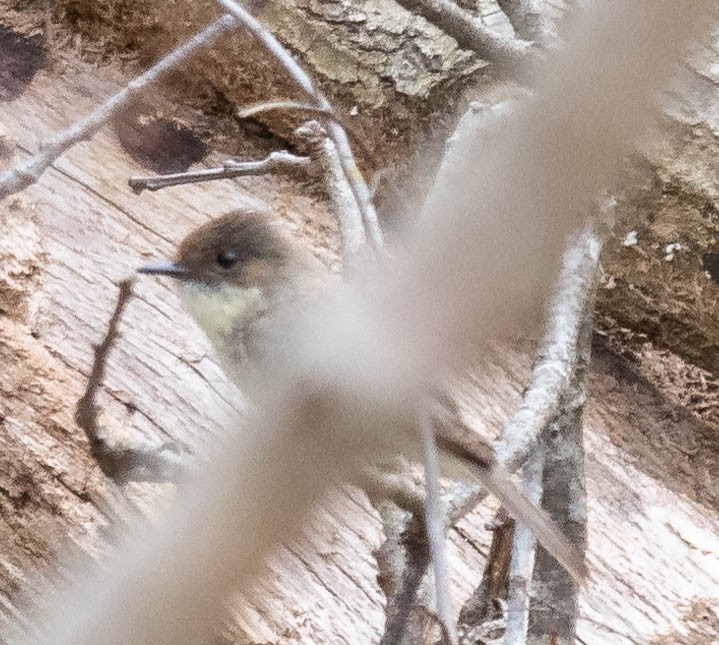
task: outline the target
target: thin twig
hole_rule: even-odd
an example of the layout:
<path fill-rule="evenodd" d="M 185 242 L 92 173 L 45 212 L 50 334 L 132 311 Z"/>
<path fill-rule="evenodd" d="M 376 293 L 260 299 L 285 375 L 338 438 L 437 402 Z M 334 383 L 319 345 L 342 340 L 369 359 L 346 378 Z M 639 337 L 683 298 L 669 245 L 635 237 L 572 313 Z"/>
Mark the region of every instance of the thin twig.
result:
<path fill-rule="evenodd" d="M 280 173 L 293 173 L 306 170 L 311 164 L 311 158 L 292 154 L 287 151 L 276 151 L 271 153 L 264 159 L 257 161 L 237 161 L 229 160 L 223 163 L 223 167 L 148 177 L 132 177 L 128 180 L 128 184 L 137 195 L 145 190 L 156 191 L 167 187 L 222 179 Z"/>
<path fill-rule="evenodd" d="M 439 479 L 440 474 L 439 461 L 432 423 L 427 413 L 423 411 L 418 421 L 422 442 L 424 458 L 426 496 L 425 501 L 425 525 L 430 556 L 434 574 L 436 614 L 442 627 L 443 639 L 447 645 L 456 645 L 457 641 L 449 585 L 445 548 L 445 536 L 442 503 L 440 498 Z"/>
<path fill-rule="evenodd" d="M 536 541 L 530 529 L 521 522 L 517 522 L 514 531 L 511 561 L 509 565 L 509 580 L 507 606 L 508 619 L 503 641 L 507 645 L 520 645 L 526 641 L 528 618 L 528 590 L 532 575 Z M 522 471 L 523 490 L 532 501 L 539 504 L 542 496 L 542 477 L 544 462 L 544 453 L 542 444 L 537 444 Z"/>
<path fill-rule="evenodd" d="M 420 15 L 456 40 L 461 48 L 476 52 L 479 56 L 502 67 L 516 68 L 519 64 L 525 61 L 532 44 L 515 38 L 501 36 L 489 29 L 478 19 L 449 0 L 396 0 L 398 4 L 409 11 Z"/>
<path fill-rule="evenodd" d="M 232 0 L 216 0 L 226 11 L 236 17 L 243 25 L 280 63 L 303 92 L 323 111 L 333 112 L 332 106 L 325 96 L 314 84 L 309 76 L 271 32 L 259 21 L 240 5 Z M 343 128 L 334 121 L 328 121 L 327 126 L 328 133 L 337 148 L 344 173 L 360 209 L 369 236 L 376 249 L 381 248 L 383 239 L 376 212 L 370 198 L 370 192 L 353 156 L 347 135 Z"/>
<path fill-rule="evenodd" d="M 509 20 L 517 36 L 526 41 L 533 41 L 539 43 L 546 43 L 555 35 L 549 30 L 543 14 L 535 0 L 497 0 L 497 3 Z"/>
<path fill-rule="evenodd" d="M 131 300 L 134 277 L 121 282 L 117 301 L 102 342 L 95 347 L 93 362 L 84 394 L 76 403 L 75 421 L 84 431 L 90 444 L 91 452 L 104 474 L 120 484 L 130 481 L 164 481 L 175 478 L 188 466 L 187 462 L 169 446 L 137 446 L 117 445 L 104 436 L 98 422 L 98 410 L 96 404 L 96 398 L 104 377 L 109 354 L 118 337 L 118 326 L 127 304 Z"/>
<path fill-rule="evenodd" d="M 182 44 L 148 70 L 131 81 L 123 88 L 86 116 L 78 120 L 69 127 L 58 133 L 46 144 L 42 145 L 39 152 L 16 166 L 0 174 L 0 199 L 24 189 L 36 182 L 47 168 L 66 151 L 76 144 L 91 137 L 121 108 L 162 75 L 172 69 L 203 46 L 208 44 L 225 32 L 238 24 L 234 16 L 224 15 Z"/>
<path fill-rule="evenodd" d="M 346 277 L 351 278 L 364 267 L 362 251 L 365 247 L 367 238 L 361 212 L 342 167 L 341 158 L 333 140 L 329 138 L 324 127 L 318 121 L 311 121 L 303 124 L 295 130 L 296 135 L 306 143 L 312 158 L 317 160 L 322 167 L 325 186 L 334 212 L 339 224 L 343 253 L 343 268 Z"/>
<path fill-rule="evenodd" d="M 269 101 L 256 103 L 246 107 L 237 110 L 237 116 L 241 119 L 245 119 L 250 118 L 262 113 L 280 110 L 305 112 L 310 115 L 327 119 L 337 119 L 335 112 L 324 108 L 297 101 L 287 100 Z"/>

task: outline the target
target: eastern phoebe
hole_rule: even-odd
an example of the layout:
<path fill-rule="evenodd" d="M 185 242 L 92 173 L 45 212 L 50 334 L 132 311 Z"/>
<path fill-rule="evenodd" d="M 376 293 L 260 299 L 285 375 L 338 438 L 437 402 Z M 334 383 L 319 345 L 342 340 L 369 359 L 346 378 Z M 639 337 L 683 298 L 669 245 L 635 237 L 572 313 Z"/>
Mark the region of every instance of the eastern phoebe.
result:
<path fill-rule="evenodd" d="M 175 259 L 142 267 L 138 272 L 167 276 L 177 280 L 183 304 L 209 338 L 228 377 L 243 388 L 248 382 L 247 377 L 272 361 L 283 360 L 282 346 L 288 342 L 303 310 L 310 309 L 313 303 L 328 299 L 334 277 L 309 253 L 295 244 L 262 214 L 241 210 L 222 216 L 194 230 L 180 244 Z M 570 544 L 545 513 L 526 498 L 514 485 L 502 468 L 496 467 L 491 447 L 463 423 L 447 397 L 438 397 L 440 411 L 433 419 L 443 474 L 456 479 L 479 479 L 500 501 L 510 513 L 530 527 L 538 540 L 576 579 L 581 580 L 586 572 L 582 554 Z M 420 437 L 404 437 L 404 433 L 397 433 L 397 454 L 421 460 Z"/>

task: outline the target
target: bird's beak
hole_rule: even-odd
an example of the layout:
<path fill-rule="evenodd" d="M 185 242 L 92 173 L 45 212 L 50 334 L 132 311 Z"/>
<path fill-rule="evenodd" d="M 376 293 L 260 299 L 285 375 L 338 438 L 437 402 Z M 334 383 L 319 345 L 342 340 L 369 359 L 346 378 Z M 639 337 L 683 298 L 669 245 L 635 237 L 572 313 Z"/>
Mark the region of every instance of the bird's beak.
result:
<path fill-rule="evenodd" d="M 180 264 L 171 260 L 166 260 L 153 264 L 145 265 L 137 269 L 138 273 L 161 275 L 179 278 L 187 274 L 187 269 Z"/>

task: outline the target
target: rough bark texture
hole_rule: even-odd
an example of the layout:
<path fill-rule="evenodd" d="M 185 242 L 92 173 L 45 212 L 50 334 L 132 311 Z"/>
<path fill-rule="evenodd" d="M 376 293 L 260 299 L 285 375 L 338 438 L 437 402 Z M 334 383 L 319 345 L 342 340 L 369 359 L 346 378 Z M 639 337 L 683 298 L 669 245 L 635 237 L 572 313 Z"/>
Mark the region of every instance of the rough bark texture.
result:
<path fill-rule="evenodd" d="M 719 287 L 706 274 L 703 266 L 718 266 L 719 181 L 715 160 L 719 154 L 717 98 L 716 44 L 697 48 L 690 65 L 682 69 L 674 106 L 662 120 L 657 138 L 631 165 L 642 170 L 620 203 L 621 222 L 616 242 L 608 246 L 604 287 L 600 293 L 599 326 L 611 334 L 625 336 L 628 328 L 638 349 L 647 340 L 662 350 L 670 350 L 715 374 L 719 369 L 719 323 L 714 310 Z M 412 194 L 395 194 L 395 182 L 416 142 L 439 137 L 451 127 L 446 115 L 459 103 L 469 80 L 483 72 L 487 63 L 458 48 L 453 39 L 390 0 L 291 0 L 254 2 L 255 11 L 302 60 L 339 109 L 368 175 L 383 170 L 380 197 L 389 205 L 412 203 Z M 74 43 L 82 57 L 100 61 L 116 55 L 146 65 L 219 13 L 212 2 L 147 3 L 136 0 L 62 0 L 48 9 L 43 0 L 30 4 L 39 10 L 31 12 L 19 0 L 3 0 L 0 5 L 9 16 L 17 12 L 27 29 L 52 24 L 53 42 L 67 46 L 66 27 L 84 36 Z M 179 102 L 192 97 L 193 105 L 224 115 L 238 135 L 228 149 L 246 150 L 247 134 L 289 139 L 301 116 L 276 113 L 259 116 L 260 123 L 238 124 L 232 115 L 235 108 L 260 100 L 298 95 L 295 89 L 243 32 L 236 32 L 198 58 L 187 73 L 173 75 L 163 86 Z M 479 14 L 484 24 L 503 34 L 512 34 L 510 23 L 494 2 L 483 0 L 463 5 Z M 551 23 L 561 15 L 565 2 L 541 2 L 542 10 Z M 440 149 L 424 146 L 418 165 L 426 172 L 427 163 Z M 625 235 L 636 231 L 637 244 L 624 246 Z M 423 191 L 421 179 L 411 186 L 414 193 Z M 162 112 L 175 110 L 165 103 Z"/>
<path fill-rule="evenodd" d="M 585 312 L 578 335 L 576 363 L 569 385 L 561 398 L 557 417 L 545 430 L 543 438 L 543 491 L 542 504 L 572 543 L 584 550 L 587 544 L 587 515 L 584 466 L 583 414 L 587 397 L 585 381 L 590 361 L 595 286 L 594 282 L 591 287 L 590 310 Z M 571 645 L 575 642 L 577 621 L 579 615 L 577 584 L 565 571 L 557 568 L 552 558 L 542 546 L 537 545 L 530 590 L 529 613 L 527 635 L 527 645 Z"/>
<path fill-rule="evenodd" d="M 265 205 L 283 214 L 288 226 L 328 265 L 337 266 L 335 223 L 312 187 L 274 178 L 245 179 L 134 196 L 124 182 L 155 159 L 152 150 L 137 154 L 143 135 L 130 141 L 107 128 L 91 141 L 76 148 L 25 193 L 0 204 L 0 579 L 0 610 L 5 627 L 24 617 L 32 623 L 32 607 L 55 574 L 58 554 L 100 558 L 110 546 L 118 517 L 130 520 L 136 506 L 147 512 L 173 492 L 169 485 L 132 485 L 122 492 L 106 480 L 90 457 L 88 443 L 71 418 L 91 360 L 91 345 L 100 338 L 116 297 L 116 283 L 141 262 L 170 253 L 174 244 L 194 225 L 240 205 Z M 674 383 L 660 390 L 646 379 L 646 362 L 633 366 L 618 358 L 601 341 L 590 377 L 590 401 L 585 418 L 589 507 L 589 561 L 594 575 L 581 596 L 578 635 L 586 643 L 650 642 L 662 636 L 666 642 L 706 642 L 706 625 L 716 625 L 715 599 L 719 596 L 719 483 L 717 427 L 706 425 L 683 407 Z M 270 565 L 271 574 L 245 597 L 237 599 L 223 638 L 232 643 L 377 643 L 384 623 L 383 596 L 377 584 L 372 550 L 381 543 L 380 522 L 359 492 L 350 489 L 331 495 L 302 542 L 283 550 Z M 198 451 L 241 405 L 236 392 L 223 378 L 205 341 L 183 311 L 169 285 L 142 280 L 122 326 L 101 401 L 105 412 L 102 421 L 117 437 L 144 437 L 159 444 L 171 438 Z M 112 67 L 99 68 L 61 56 L 50 70 L 40 69 L 1 100 L 0 164 L 37 149 L 39 142 L 118 87 L 126 76 Z M 644 289 L 603 289 L 603 311 L 625 310 L 632 325 L 647 309 L 660 320 L 670 302 L 678 303 L 684 341 L 672 345 L 680 354 L 706 358 L 715 340 L 709 308 L 715 287 L 696 266 L 705 237 L 667 263 L 658 249 L 641 247 L 652 267 L 671 272 L 687 263 L 687 271 L 668 284 L 658 278 Z M 677 204 L 675 214 L 690 213 L 713 235 L 716 212 L 716 178 L 709 163 L 716 142 L 708 87 L 697 79 L 705 115 L 695 127 L 676 125 L 684 135 L 664 140 L 655 147 L 660 204 Z M 495 433 L 519 401 L 533 347 L 505 351 L 495 364 L 488 365 L 477 385 L 475 409 L 481 411 L 481 428 Z M 451 532 L 450 559 L 455 606 L 459 606 L 479 583 L 490 536 L 484 527 L 493 513 L 482 507 Z M 618 245 L 606 269 L 621 287 L 619 266 L 639 285 L 627 256 L 638 250 Z M 207 117 L 188 110 L 183 119 L 201 133 Z M 247 144 L 227 141 L 223 152 Z M 640 221 L 649 211 L 640 209 L 630 215 Z"/>

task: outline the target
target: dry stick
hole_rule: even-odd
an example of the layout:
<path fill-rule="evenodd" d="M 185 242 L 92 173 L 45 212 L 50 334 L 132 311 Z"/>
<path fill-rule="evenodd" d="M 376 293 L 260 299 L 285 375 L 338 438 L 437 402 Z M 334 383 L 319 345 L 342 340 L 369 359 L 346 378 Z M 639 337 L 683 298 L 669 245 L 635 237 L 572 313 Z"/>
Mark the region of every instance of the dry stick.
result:
<path fill-rule="evenodd" d="M 208 44 L 225 32 L 238 25 L 235 17 L 224 15 L 182 44 L 148 70 L 128 83 L 125 87 L 88 115 L 80 119 L 64 130 L 56 134 L 47 144 L 43 144 L 39 152 L 13 168 L 0 173 L 0 199 L 22 190 L 36 182 L 47 168 L 66 151 L 76 144 L 91 137 L 121 108 L 130 100 L 142 92 L 145 88 L 203 46 Z"/>
<path fill-rule="evenodd" d="M 522 404 L 505 427 L 500 438 L 495 444 L 496 459 L 511 471 L 525 462 L 540 436 L 543 429 L 556 413 L 558 401 L 567 387 L 572 376 L 572 367 L 575 360 L 578 340 L 587 298 L 594 280 L 594 272 L 602 244 L 586 230 L 577 244 L 572 246 L 568 251 L 551 308 L 546 332 L 537 353 L 537 357 Z"/>
<path fill-rule="evenodd" d="M 553 374 L 557 378 L 562 371 L 564 383 L 556 390 L 552 380 L 545 381 L 552 393 L 558 397 L 553 404 L 553 415 L 557 420 L 550 420 L 541 430 L 544 440 L 533 447 L 523 470 L 524 493 L 537 501 L 542 498 L 543 480 L 553 480 L 553 485 L 544 491 L 545 504 L 553 501 L 555 514 L 561 501 L 567 504 L 562 514 L 569 513 L 571 508 L 584 508 L 583 483 L 579 486 L 581 493 L 579 497 L 557 499 L 558 493 L 569 480 L 581 482 L 582 464 L 577 460 L 563 466 L 560 471 L 554 472 L 555 455 L 546 455 L 555 449 L 547 444 L 556 428 L 566 426 L 568 420 L 581 442 L 581 403 L 575 400 L 582 389 L 588 355 L 595 296 L 600 253 L 609 230 L 606 220 L 613 216 L 614 200 L 609 198 L 603 207 L 600 222 L 596 225 L 587 225 L 571 244 L 565 253 L 562 271 L 554 297 L 550 306 L 550 324 L 540 352 L 551 362 L 560 359 L 562 366 L 555 362 Z M 520 522 L 517 527 L 510 575 L 508 624 L 504 639 L 505 645 L 526 643 L 528 620 L 528 592 L 535 560 L 535 541 L 529 530 Z M 569 398 L 580 406 L 579 417 L 571 408 Z M 555 565 L 552 579 L 564 578 Z M 548 560 L 543 569 L 545 576 L 552 560 Z M 567 582 L 564 589 L 577 589 L 574 585 Z M 534 389 L 542 382 L 541 378 L 533 383 Z M 567 467 L 573 467 L 577 470 L 573 474 Z M 579 427 L 572 426 L 572 418 Z"/>
<path fill-rule="evenodd" d="M 584 266 L 580 270 L 593 277 L 586 294 L 580 320 L 574 369 L 560 404 L 561 413 L 543 434 L 544 461 L 543 474 L 543 506 L 574 545 L 586 550 L 586 496 L 584 476 L 584 457 L 582 419 L 586 395 L 585 379 L 591 356 L 592 327 L 598 275 L 598 259 L 607 230 L 596 232 L 588 228 L 581 233 L 577 246 L 585 248 Z M 559 645 L 570 645 L 575 642 L 579 590 L 574 580 L 567 577 L 540 545 L 536 553 L 532 577 L 527 632 L 527 643 L 544 643 L 551 638 Z M 604 214 L 615 205 L 612 199 Z"/>
<path fill-rule="evenodd" d="M 552 38 L 555 35 L 549 30 L 543 14 L 535 0 L 497 0 L 499 7 L 507 17 L 512 25 L 516 35 L 523 40 L 544 43 Z"/>
<path fill-rule="evenodd" d="M 280 110 L 297 111 L 304 112 L 317 117 L 333 119 L 337 118 L 335 112 L 318 106 L 291 100 L 283 100 L 279 101 L 268 101 L 256 103 L 246 107 L 237 110 L 237 116 L 241 119 L 246 119 L 265 112 Z"/>
<path fill-rule="evenodd" d="M 458 628 L 462 642 L 478 642 L 487 635 L 488 628 L 495 629 L 498 620 L 504 628 L 504 617 L 501 605 L 497 604 L 497 600 L 506 597 L 514 531 L 516 522 L 501 508 L 490 527 L 493 534 L 487 561 L 480 584 L 461 609 Z M 500 617 L 496 617 L 499 611 Z"/>
<path fill-rule="evenodd" d="M 492 339 L 512 321 L 525 320 L 538 301 L 537 287 L 551 282 L 555 265 L 550 260 L 590 198 L 614 178 L 617 166 L 647 124 L 656 91 L 688 44 L 709 31 L 708 13 L 716 9 L 712 0 L 609 0 L 587 11 L 552 66 L 552 74 L 539 84 L 541 92 L 490 151 L 480 147 L 477 135 L 469 132 L 459 164 L 443 177 L 427 200 L 443 215 L 435 228 L 415 242 L 405 270 L 387 277 L 379 292 L 385 307 L 347 306 L 317 320 L 330 346 L 309 358 L 293 347 L 293 371 L 271 379 L 249 432 L 230 436 L 211 468 L 202 470 L 177 499 L 173 514 L 150 535 L 144 531 L 109 564 L 100 578 L 85 580 L 55 604 L 57 611 L 47 629 L 52 637 L 29 642 L 78 645 L 152 642 L 156 645 L 187 645 L 201 641 L 217 617 L 228 592 L 248 584 L 273 546 L 297 537 L 304 516 L 330 484 L 345 476 L 357 459 L 372 459 L 388 452 L 396 431 L 411 430 L 412 406 L 431 375 L 466 348 L 466 342 Z M 426 307 L 430 292 L 438 306 Z M 483 210 L 465 209 L 467 201 Z"/>
<path fill-rule="evenodd" d="M 375 505 L 380 514 L 387 537 L 377 555 L 381 577 L 388 582 L 382 587 L 387 597 L 387 621 L 381 645 L 410 645 L 425 640 L 430 615 L 429 606 L 432 595 L 426 575 L 430 560 L 427 539 L 427 532 L 421 513 L 414 513 L 413 517 L 397 513 L 380 505 Z M 463 482 L 454 482 L 442 496 L 441 500 L 444 511 L 444 530 L 447 531 L 488 495 L 485 488 Z M 403 549 L 398 549 L 397 542 L 403 545 Z M 397 530 L 398 525 L 404 528 Z"/>
<path fill-rule="evenodd" d="M 362 268 L 366 268 L 362 252 L 366 245 L 367 235 L 359 205 L 346 178 L 342 165 L 341 157 L 333 140 L 327 136 L 325 128 L 316 121 L 309 121 L 296 128 L 295 133 L 308 146 L 312 158 L 317 160 L 322 168 L 325 187 L 330 200 L 332 209 L 338 221 L 343 251 L 343 268 L 346 278 L 353 280 Z"/>
<path fill-rule="evenodd" d="M 501 36 L 489 29 L 478 19 L 449 0 L 395 0 L 398 4 L 413 13 L 420 15 L 456 40 L 460 47 L 476 52 L 479 56 L 495 63 L 502 67 L 515 68 L 526 59 L 531 47 L 530 43 L 514 38 Z"/>
<path fill-rule="evenodd" d="M 427 605 L 417 608 L 414 602 L 418 589 L 424 578 L 429 562 L 426 533 L 422 517 L 424 497 L 420 497 L 418 508 L 410 509 L 397 505 L 397 501 L 381 491 L 381 497 L 370 498 L 382 521 L 385 540 L 374 553 L 378 568 L 378 582 L 386 597 L 385 630 L 379 645 L 409 645 L 423 641 L 430 626 L 429 612 Z M 404 470 L 403 485 L 408 488 L 412 475 Z"/>
<path fill-rule="evenodd" d="M 291 154 L 287 151 L 276 151 L 271 153 L 264 159 L 257 161 L 246 161 L 242 162 L 231 160 L 224 162 L 223 167 L 148 177 L 132 177 L 128 180 L 128 184 L 137 195 L 145 190 L 156 191 L 168 187 L 215 180 L 275 173 L 293 173 L 306 170 L 311 164 L 311 158 Z"/>
<path fill-rule="evenodd" d="M 424 460 L 426 496 L 424 522 L 434 575 L 436 613 L 441 627 L 444 645 L 456 645 L 457 641 L 453 611 L 451 601 L 445 549 L 445 533 L 439 485 L 440 469 L 437 448 L 434 437 L 434 431 L 428 412 L 422 411 L 419 416 L 418 423 L 422 441 Z"/>
<path fill-rule="evenodd" d="M 507 594 L 507 622 L 503 640 L 506 645 L 520 645 L 525 642 L 528 622 L 528 592 L 535 553 L 535 539 L 531 531 L 522 522 L 516 522 L 513 539 L 512 556 L 509 565 L 509 582 Z M 544 464 L 544 453 L 542 445 L 537 445 L 523 468 L 522 475 L 523 490 L 528 497 L 537 504 L 541 503 L 542 491 L 542 476 Z"/>
<path fill-rule="evenodd" d="M 94 348 L 94 358 L 84 394 L 77 402 L 75 414 L 75 421 L 84 431 L 90 443 L 91 452 L 104 474 L 120 484 L 130 481 L 165 481 L 176 477 L 188 465 L 178 456 L 174 458 L 171 450 L 164 455 L 162 449 L 152 446 L 116 446 L 103 436 L 97 417 L 96 397 L 103 380 L 109 354 L 118 337 L 118 326 L 126 306 L 131 298 L 134 279 L 127 279 L 121 282 L 117 302 L 108 324 L 106 333 L 101 343 Z"/>
<path fill-rule="evenodd" d="M 309 76 L 271 32 L 266 29 L 259 21 L 240 5 L 232 0 L 216 0 L 226 11 L 236 17 L 251 34 L 276 58 L 306 95 L 315 102 L 322 111 L 333 112 L 332 106 L 327 99 L 313 83 Z M 383 239 L 376 212 L 370 198 L 370 192 L 354 159 L 346 132 L 336 121 L 328 121 L 327 126 L 329 135 L 337 148 L 344 173 L 359 206 L 362 217 L 369 236 L 376 248 L 381 248 Z"/>

